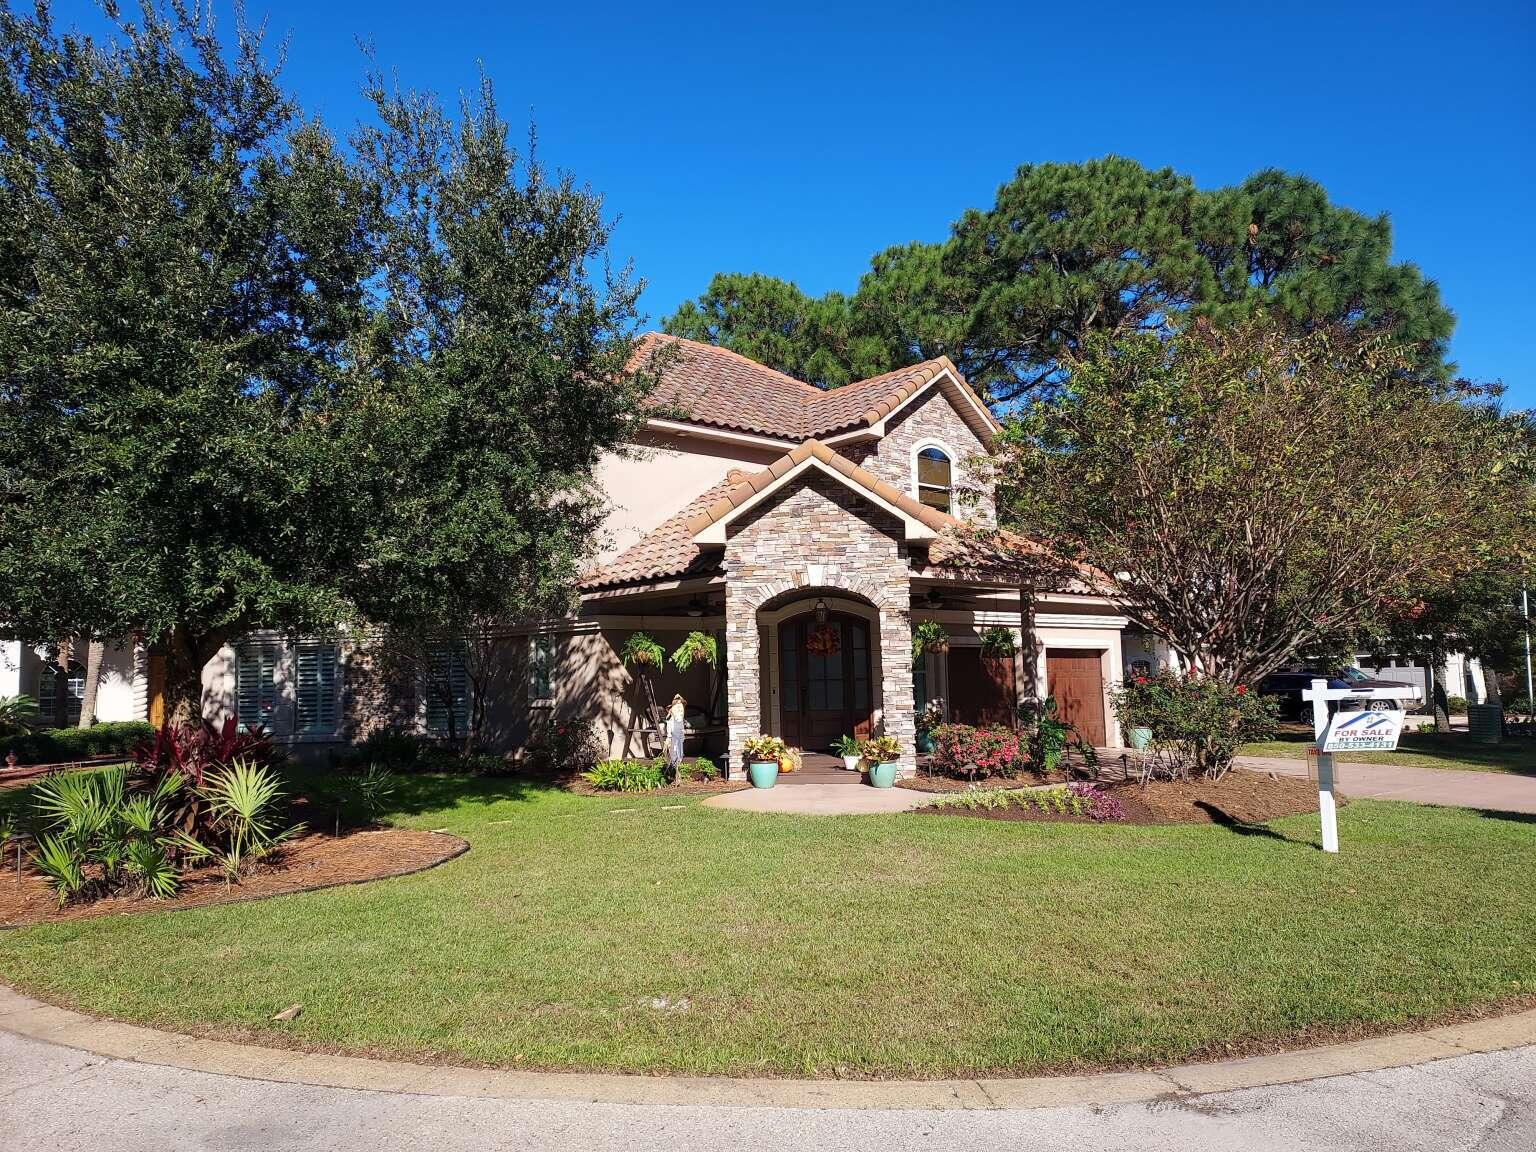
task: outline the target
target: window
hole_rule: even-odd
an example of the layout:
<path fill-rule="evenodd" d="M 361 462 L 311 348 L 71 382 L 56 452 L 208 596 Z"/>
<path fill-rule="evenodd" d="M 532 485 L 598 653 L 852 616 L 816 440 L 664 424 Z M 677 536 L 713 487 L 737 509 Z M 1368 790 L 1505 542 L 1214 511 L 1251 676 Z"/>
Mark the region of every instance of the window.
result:
<path fill-rule="evenodd" d="M 546 700 L 552 696 L 553 642 L 548 635 L 535 635 L 530 637 L 530 661 L 529 698 L 531 702 Z"/>
<path fill-rule="evenodd" d="M 469 718 L 469 678 L 463 653 L 445 645 L 434 647 L 429 656 L 429 670 L 423 690 L 426 699 L 425 718 L 427 731 L 434 735 L 462 735 L 467 731 Z"/>
<path fill-rule="evenodd" d="M 952 464 L 948 455 L 938 447 L 928 447 L 918 453 L 916 461 L 917 496 L 921 503 L 945 512 L 950 511 L 952 502 Z"/>
<path fill-rule="evenodd" d="M 39 719 L 47 726 L 73 726 L 79 723 L 84 685 L 84 667 L 76 662 L 69 662 L 66 683 L 66 716 L 61 719 L 57 717 L 58 667 L 56 663 L 50 662 L 45 664 L 40 672 L 37 703 Z"/>
<path fill-rule="evenodd" d="M 314 640 L 301 640 L 296 648 L 295 663 L 297 718 L 297 731 L 301 733 L 334 733 L 337 727 L 338 715 L 337 677 L 340 651 L 333 643 Z"/>
<path fill-rule="evenodd" d="M 236 659 L 236 708 L 238 723 L 242 729 L 257 727 L 272 731 L 279 697 L 276 675 L 282 656 L 282 646 L 275 643 L 248 642 L 238 649 Z"/>

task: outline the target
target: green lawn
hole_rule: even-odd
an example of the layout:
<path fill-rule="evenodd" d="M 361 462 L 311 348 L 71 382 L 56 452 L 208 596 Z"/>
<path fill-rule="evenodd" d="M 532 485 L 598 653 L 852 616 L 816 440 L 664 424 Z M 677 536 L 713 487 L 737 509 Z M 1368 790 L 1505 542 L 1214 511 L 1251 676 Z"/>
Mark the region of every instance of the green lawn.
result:
<path fill-rule="evenodd" d="M 1536 902 L 1529 898 L 1536 823 L 1463 811 L 1360 801 L 1341 810 L 1341 855 L 1317 852 L 1315 815 L 1239 832 L 1215 826 L 1142 828 L 993 822 L 959 817 L 808 818 L 731 813 L 657 797 L 585 798 L 493 780 L 412 778 L 401 782 L 398 823 L 455 831 L 473 843 L 469 854 L 430 872 L 380 883 L 203 910 L 109 918 L 0 933 L 0 975 L 24 989 L 101 1014 L 202 1033 L 340 1050 L 516 1066 L 746 1074 L 927 1076 L 1173 1061 L 1242 1044 L 1387 1028 L 1536 994 Z M 294 1001 L 305 1011 L 288 1025 L 266 1019 Z"/>
<path fill-rule="evenodd" d="M 1474 742 L 1465 731 L 1447 734 L 1404 732 L 1397 751 L 1352 753 L 1342 759 L 1355 762 L 1390 763 L 1424 767 L 1529 775 L 1536 775 L 1536 740 L 1516 737 L 1495 745 Z M 1274 740 L 1244 745 L 1240 751 L 1243 755 L 1304 758 L 1313 738 L 1311 727 L 1286 725 Z"/>

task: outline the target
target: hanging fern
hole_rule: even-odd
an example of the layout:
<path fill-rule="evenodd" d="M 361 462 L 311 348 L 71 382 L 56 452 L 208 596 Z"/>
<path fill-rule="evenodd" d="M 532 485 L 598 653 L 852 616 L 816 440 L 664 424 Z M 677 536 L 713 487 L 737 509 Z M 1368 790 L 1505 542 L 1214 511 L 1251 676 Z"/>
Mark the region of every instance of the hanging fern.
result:
<path fill-rule="evenodd" d="M 1015 638 L 1012 630 L 1003 626 L 993 626 L 984 630 L 981 635 L 981 646 L 983 654 L 996 657 L 1005 657 L 1014 655 L 1016 650 Z"/>
<path fill-rule="evenodd" d="M 912 656 L 915 663 L 926 651 L 945 651 L 948 646 L 948 634 L 943 625 L 936 621 L 925 621 L 914 626 L 912 634 Z"/>
<path fill-rule="evenodd" d="M 659 671 L 665 663 L 666 653 L 654 637 L 642 631 L 631 634 L 625 642 L 620 652 L 621 660 L 626 666 L 637 667 L 645 671 Z"/>
<path fill-rule="evenodd" d="M 675 668 L 680 671 L 685 671 L 697 662 L 702 661 L 712 669 L 716 667 L 718 660 L 717 642 L 714 636 L 698 631 L 691 631 L 670 657 Z"/>

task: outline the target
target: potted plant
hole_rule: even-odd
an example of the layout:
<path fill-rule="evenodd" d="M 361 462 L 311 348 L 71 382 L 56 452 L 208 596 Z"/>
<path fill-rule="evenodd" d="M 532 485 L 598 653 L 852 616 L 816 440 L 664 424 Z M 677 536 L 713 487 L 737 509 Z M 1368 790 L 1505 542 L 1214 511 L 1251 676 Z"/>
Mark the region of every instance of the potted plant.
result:
<path fill-rule="evenodd" d="M 871 785 L 878 788 L 889 788 L 894 786 L 901 748 L 894 736 L 885 735 L 866 739 L 861 746 L 863 757 L 870 765 L 869 773 Z"/>
<path fill-rule="evenodd" d="M 772 788 L 776 782 L 780 769 L 780 761 L 788 752 L 787 746 L 777 736 L 759 735 L 744 741 L 743 753 L 748 765 L 749 780 L 755 788 Z"/>
<path fill-rule="evenodd" d="M 947 631 L 941 623 L 931 620 L 918 623 L 912 630 L 912 656 L 914 665 L 927 651 L 941 652 L 947 650 L 949 640 Z"/>
<path fill-rule="evenodd" d="M 934 698 L 926 703 L 916 719 L 917 736 L 916 745 L 918 753 L 928 754 L 933 751 L 932 731 L 944 723 L 944 701 L 940 698 Z"/>
<path fill-rule="evenodd" d="M 654 637 L 643 631 L 637 631 L 627 638 L 621 650 L 620 655 L 623 664 L 653 674 L 661 671 L 666 659 L 666 653 Z"/>
<path fill-rule="evenodd" d="M 1013 630 L 1004 626 L 995 626 L 985 629 L 981 634 L 981 647 L 983 655 L 996 659 L 1011 657 L 1016 653 L 1016 645 Z"/>
<path fill-rule="evenodd" d="M 846 771 L 857 771 L 862 757 L 861 742 L 854 735 L 843 735 L 835 742 L 834 747 L 837 754 L 842 758 Z"/>

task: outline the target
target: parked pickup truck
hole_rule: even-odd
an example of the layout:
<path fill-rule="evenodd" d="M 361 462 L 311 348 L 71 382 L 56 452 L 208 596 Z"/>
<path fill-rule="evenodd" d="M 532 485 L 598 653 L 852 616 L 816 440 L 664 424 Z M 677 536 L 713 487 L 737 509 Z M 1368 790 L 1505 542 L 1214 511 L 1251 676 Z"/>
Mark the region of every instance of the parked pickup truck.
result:
<path fill-rule="evenodd" d="M 1272 696 L 1278 699 L 1282 715 L 1291 718 L 1304 718 L 1309 712 L 1299 693 L 1309 687 L 1314 679 L 1325 679 L 1330 689 L 1352 689 L 1367 708 L 1402 709 L 1406 701 L 1371 694 L 1378 689 L 1412 688 L 1417 696 L 1419 690 L 1416 685 L 1371 677 L 1357 667 L 1348 666 L 1330 672 L 1309 668 L 1293 668 L 1270 674 L 1259 683 L 1258 690 L 1261 695 Z"/>

